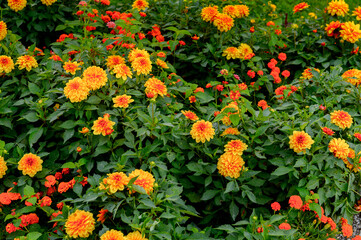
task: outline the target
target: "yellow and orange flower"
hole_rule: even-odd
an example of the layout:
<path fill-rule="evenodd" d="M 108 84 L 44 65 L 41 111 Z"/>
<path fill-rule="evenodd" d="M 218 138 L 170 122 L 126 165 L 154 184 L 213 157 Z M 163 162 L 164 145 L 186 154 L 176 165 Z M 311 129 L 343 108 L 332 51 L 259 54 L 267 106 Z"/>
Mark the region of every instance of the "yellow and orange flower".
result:
<path fill-rule="evenodd" d="M 314 71 L 320 72 L 320 70 L 316 68 L 310 69 L 312 68 L 308 68 L 304 70 L 301 77 L 299 78 L 302 79 L 308 79 L 308 80 L 314 77 L 314 76 L 311 71 L 312 70 L 316 70 Z"/>
<path fill-rule="evenodd" d="M 117 65 L 121 64 L 125 64 L 125 59 L 122 57 L 118 55 L 111 55 L 113 56 L 108 56 L 107 61 L 106 59 L 106 64 L 109 70 L 111 70 Z"/>
<path fill-rule="evenodd" d="M 227 116 L 225 116 L 221 119 L 222 123 L 226 125 L 227 126 L 231 125 L 232 122 L 231 121 L 229 116 L 234 114 L 239 114 L 239 108 L 237 102 L 232 102 L 228 104 L 228 105 L 223 108 L 222 107 L 221 113 L 222 113 L 227 109 L 231 108 L 231 111 L 227 113 L 229 115 Z"/>
<path fill-rule="evenodd" d="M 100 238 L 100 240 L 126 240 L 127 238 L 126 239 L 121 231 L 113 230 L 114 229 L 110 230 L 104 233 Z"/>
<path fill-rule="evenodd" d="M 24 175 L 28 175 L 31 177 L 35 176 L 36 173 L 42 170 L 42 166 L 43 160 L 38 156 L 34 154 L 30 153 L 26 154 L 20 159 L 20 160 L 18 164 L 18 170 L 22 170 L 22 174 Z"/>
<path fill-rule="evenodd" d="M 50 6 L 58 0 L 41 0 L 41 2 L 45 5 Z"/>
<path fill-rule="evenodd" d="M 244 5 L 235 5 L 236 8 L 238 12 L 238 14 L 237 18 L 241 18 L 245 17 L 249 15 L 249 10 L 248 6 Z"/>
<path fill-rule="evenodd" d="M 102 223 L 103 224 L 105 222 L 106 218 L 106 213 L 110 212 L 106 209 L 104 209 L 102 208 L 99 212 L 99 214 L 97 216 L 97 221 Z M 101 182 L 100 184 L 102 184 Z"/>
<path fill-rule="evenodd" d="M 167 89 L 164 83 L 160 80 L 154 77 L 150 78 L 149 78 L 144 85 L 146 87 L 145 92 L 147 95 L 150 94 L 155 98 L 159 95 L 163 97 L 163 96 L 167 94 Z"/>
<path fill-rule="evenodd" d="M 349 10 L 349 5 L 343 0 L 332 0 L 332 1 L 328 3 L 328 5 L 326 9 L 329 15 L 330 13 L 333 17 L 335 15 L 338 16 L 345 16 Z"/>
<path fill-rule="evenodd" d="M 75 77 L 74 79 L 68 81 L 65 88 L 64 89 L 64 93 L 66 97 L 67 98 L 72 102 L 80 102 L 84 100 L 88 97 L 89 92 L 89 88 L 88 88 L 86 83 L 79 77 Z"/>
<path fill-rule="evenodd" d="M 238 48 L 234 47 L 228 47 L 228 48 L 224 50 L 222 56 L 226 56 L 227 60 L 232 59 L 230 58 L 235 59 L 240 58 L 240 52 Z"/>
<path fill-rule="evenodd" d="M 116 78 L 122 78 L 124 81 L 127 80 L 128 76 L 130 78 L 132 78 L 132 73 L 130 69 L 127 65 L 123 64 L 117 64 L 119 65 L 115 65 L 113 69 L 113 73 L 117 74 L 116 75 Z"/>
<path fill-rule="evenodd" d="M 162 60 L 157 58 L 156 63 L 157 65 L 165 69 L 168 69 L 169 68 L 166 62 Z"/>
<path fill-rule="evenodd" d="M 137 75 L 143 74 L 146 75 L 150 73 L 152 69 L 152 64 L 149 58 L 143 57 L 138 57 L 133 60 L 135 61 L 132 61 L 131 65 L 133 69 L 133 70 L 137 72 Z"/>
<path fill-rule="evenodd" d="M 201 13 L 201 17 L 203 21 L 209 22 L 213 22 L 216 16 L 219 12 L 218 11 L 218 6 L 208 6 L 210 7 L 206 7 L 202 9 Z"/>
<path fill-rule="evenodd" d="M 227 32 L 233 27 L 234 23 L 234 22 L 233 18 L 232 18 L 226 14 L 220 13 L 218 13 L 215 17 L 213 24 L 217 27 L 219 31 L 223 32 Z"/>
<path fill-rule="evenodd" d="M 143 49 L 133 48 L 130 52 L 128 56 L 128 58 L 129 62 L 133 62 L 136 58 L 148 58 L 149 60 L 150 56 L 149 53 L 147 51 Z"/>
<path fill-rule="evenodd" d="M 328 36 L 338 38 L 340 34 L 340 32 L 339 31 L 342 25 L 343 24 L 338 21 L 334 21 L 330 22 L 330 23 L 326 25 L 325 30 Z"/>
<path fill-rule="evenodd" d="M 82 64 L 75 61 L 74 62 L 68 61 L 69 62 L 65 62 L 63 66 L 64 70 L 68 73 L 73 74 L 71 75 L 75 75 L 76 71 L 81 69 L 80 66 L 81 64 L 82 66 Z"/>
<path fill-rule="evenodd" d="M 243 167 L 244 167 L 245 162 L 244 161 L 240 155 L 236 155 L 229 152 L 227 152 L 220 156 L 219 160 L 218 158 L 217 168 L 220 174 L 225 177 L 237 178 L 239 177 Z"/>
<path fill-rule="evenodd" d="M 337 110 L 339 111 L 334 111 L 330 114 L 331 116 L 331 123 L 332 123 L 341 128 L 344 129 L 347 127 L 348 128 L 350 128 L 352 124 L 353 120 L 349 113 L 346 112 L 341 110 Z"/>
<path fill-rule="evenodd" d="M 358 85 L 361 84 L 361 70 L 355 69 L 350 69 L 343 73 L 342 78 L 346 81 L 354 85 Z"/>
<path fill-rule="evenodd" d="M 27 3 L 27 1 L 25 0 L 8 0 L 8 5 L 10 8 L 11 9 L 15 11 L 15 12 L 20 11 L 25 8 L 25 7 Z"/>
<path fill-rule="evenodd" d="M 105 86 L 108 80 L 106 72 L 101 68 L 96 66 L 90 66 L 92 67 L 88 67 L 83 73 L 83 79 L 90 90 L 95 90 L 99 89 L 104 86 Z"/>
<path fill-rule="evenodd" d="M 147 238 L 142 236 L 142 234 L 138 231 L 133 232 L 129 233 L 126 237 L 127 240 L 148 240 Z"/>
<path fill-rule="evenodd" d="M 0 21 L 0 41 L 1 41 L 6 37 L 7 33 L 7 26 L 5 22 L 4 21 Z"/>
<path fill-rule="evenodd" d="M 354 10 L 352 15 L 355 16 L 356 16 L 356 20 L 359 20 L 357 21 L 361 20 L 361 6 L 358 7 L 354 9 L 356 10 Z"/>
<path fill-rule="evenodd" d="M 357 41 L 361 38 L 361 35 L 360 24 L 356 24 L 353 22 L 346 22 L 341 25 L 340 36 L 343 39 L 351 43 L 355 43 Z"/>
<path fill-rule="evenodd" d="M 6 173 L 6 172 L 8 169 L 7 164 L 3 157 L 1 155 L 0 158 L 0 179 L 4 177 Z"/>
<path fill-rule="evenodd" d="M 15 64 L 18 65 L 19 70 L 21 70 L 25 68 L 28 72 L 29 71 L 33 68 L 39 67 L 38 66 L 38 64 L 36 60 L 33 56 L 27 55 L 25 55 L 18 58 Z"/>
<path fill-rule="evenodd" d="M 108 177 L 103 179 L 102 183 L 100 183 L 99 189 L 101 190 L 105 190 L 109 191 L 110 194 L 114 194 L 115 192 L 124 190 L 125 186 L 129 183 L 129 179 L 130 180 L 128 176 L 122 172 L 114 172 L 116 173 L 107 174 Z"/>
<path fill-rule="evenodd" d="M 113 107 L 126 108 L 128 107 L 130 103 L 134 102 L 134 100 L 130 98 L 132 97 L 130 96 L 129 96 L 125 94 L 124 95 L 120 95 L 115 97 L 115 98 L 112 99 L 114 104 Z"/>
<path fill-rule="evenodd" d="M 249 45 L 244 43 L 241 43 L 239 47 L 238 48 L 240 54 L 239 57 L 240 58 L 244 60 L 247 59 L 249 59 L 249 56 L 253 54 L 253 51 Z"/>
<path fill-rule="evenodd" d="M 219 136 L 234 135 L 239 135 L 240 133 L 238 129 L 236 128 L 230 128 L 232 127 L 225 129 L 221 135 Z"/>
<path fill-rule="evenodd" d="M 333 153 L 336 158 L 343 159 L 347 159 L 350 150 L 349 146 L 345 141 L 345 140 L 338 138 L 339 139 L 333 138 L 330 142 L 328 146 L 329 150 Z"/>
<path fill-rule="evenodd" d="M 133 185 L 137 185 L 143 187 L 147 194 L 149 195 L 153 190 L 155 180 L 152 174 L 146 171 L 144 171 L 141 169 L 136 169 L 129 174 L 129 178 L 130 180 L 136 177 L 138 178 L 133 182 Z"/>
<path fill-rule="evenodd" d="M 240 157 L 247 148 L 248 147 L 247 144 L 246 144 L 240 140 L 231 140 L 225 145 L 225 149 L 224 151 L 228 153 L 231 153 L 235 155 L 240 155 Z"/>
<path fill-rule="evenodd" d="M 79 238 L 77 237 L 85 238 L 89 237 L 92 233 L 95 228 L 95 220 L 92 213 L 82 210 L 76 210 L 74 213 L 70 214 L 65 224 L 65 228 L 67 235 L 73 238 Z"/>
<path fill-rule="evenodd" d="M 199 119 L 198 117 L 194 112 L 190 111 L 186 111 L 182 110 L 181 113 L 188 119 L 192 121 L 195 121 Z"/>
<path fill-rule="evenodd" d="M 102 134 L 103 136 L 110 135 L 113 131 L 113 127 L 115 124 L 116 123 L 110 120 L 109 119 L 110 115 L 108 114 L 104 114 L 103 118 L 99 117 L 98 120 L 95 120 L 91 129 L 95 132 L 93 132 L 94 135 L 98 135 Z"/>
<path fill-rule="evenodd" d="M 307 3 L 303 2 L 301 3 L 300 3 L 294 6 L 293 11 L 293 13 L 295 13 L 305 9 L 309 7 L 309 5 Z"/>
<path fill-rule="evenodd" d="M 205 143 L 205 141 L 209 141 L 213 138 L 215 134 L 215 130 L 212 125 L 212 123 L 208 121 L 200 120 L 193 124 L 192 128 L 190 132 L 191 135 L 193 139 L 195 139 L 198 144 L 200 142 Z"/>
<path fill-rule="evenodd" d="M 148 6 L 149 8 L 149 3 L 147 1 L 143 0 L 136 0 L 135 2 L 134 0 L 133 6 L 132 4 L 133 9 L 137 9 L 138 11 L 145 10 Z"/>
<path fill-rule="evenodd" d="M 0 73 L 4 72 L 6 73 L 10 73 L 14 68 L 14 63 L 12 59 L 10 59 L 12 58 L 4 55 L 1 55 L 0 58 Z"/>
<path fill-rule="evenodd" d="M 231 17 L 234 18 L 238 17 L 239 14 L 238 11 L 237 7 L 233 6 L 235 5 L 227 5 L 222 9 L 222 13 L 226 14 Z"/>
<path fill-rule="evenodd" d="M 306 150 L 306 149 L 310 149 L 312 144 L 314 143 L 314 142 L 311 137 L 306 132 L 302 131 L 293 131 L 293 135 L 289 136 L 290 142 L 289 140 L 290 148 L 291 149 L 292 149 L 297 153 L 304 152 L 305 154 Z"/>

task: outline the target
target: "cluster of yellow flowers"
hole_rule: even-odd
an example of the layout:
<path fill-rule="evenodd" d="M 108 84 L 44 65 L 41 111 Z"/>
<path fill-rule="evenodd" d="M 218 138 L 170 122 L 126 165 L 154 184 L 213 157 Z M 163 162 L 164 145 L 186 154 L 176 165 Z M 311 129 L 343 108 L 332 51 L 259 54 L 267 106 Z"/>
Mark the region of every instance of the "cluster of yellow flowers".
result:
<path fill-rule="evenodd" d="M 128 184 L 130 180 L 137 177 L 137 178 L 133 183 L 133 185 L 137 185 L 143 187 L 147 194 L 149 195 L 153 190 L 155 180 L 152 174 L 146 171 L 140 169 L 136 169 L 129 174 L 129 176 L 122 172 L 117 172 L 109 174 L 108 173 L 108 177 L 104 178 L 100 184 L 99 189 L 102 190 L 106 190 L 109 194 L 113 194 L 117 192 L 118 191 L 123 191 L 126 185 Z"/>
<path fill-rule="evenodd" d="M 355 69 L 350 69 L 343 73 L 342 78 L 346 81 L 354 85 L 358 86 L 361 82 L 361 70 Z"/>
<path fill-rule="evenodd" d="M 224 32 L 228 32 L 234 25 L 234 18 L 241 18 L 245 17 L 249 15 L 249 8 L 245 5 L 227 5 L 222 9 L 222 13 L 221 14 L 218 10 L 218 6 L 210 6 L 203 8 L 201 12 L 201 16 L 204 21 L 213 23 L 217 28 L 219 31 Z"/>
<path fill-rule="evenodd" d="M 240 59 L 244 60 L 247 59 L 251 59 L 254 55 L 253 51 L 249 45 L 244 43 L 241 43 L 239 47 L 229 47 L 224 50 L 222 56 L 226 56 L 227 60 L 232 59 Z"/>
<path fill-rule="evenodd" d="M 249 146 L 240 140 L 230 140 L 225 146 L 225 153 L 221 155 L 219 159 L 218 158 L 217 169 L 218 169 L 220 174 L 225 177 L 238 178 L 243 170 L 244 170 L 244 165 L 245 163 L 242 157 L 243 153 L 247 148 Z"/>

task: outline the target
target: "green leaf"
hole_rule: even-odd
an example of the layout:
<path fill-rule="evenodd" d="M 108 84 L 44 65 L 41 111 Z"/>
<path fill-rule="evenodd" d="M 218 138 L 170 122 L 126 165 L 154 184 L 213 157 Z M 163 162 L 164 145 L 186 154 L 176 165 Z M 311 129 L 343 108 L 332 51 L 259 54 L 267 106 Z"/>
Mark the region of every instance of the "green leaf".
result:
<path fill-rule="evenodd" d="M 238 215 L 239 213 L 239 209 L 237 205 L 236 205 L 234 201 L 232 201 L 230 205 L 230 208 L 229 208 L 231 216 L 233 220 L 234 221 Z"/>
<path fill-rule="evenodd" d="M 35 122 L 39 120 L 39 118 L 35 112 L 30 112 L 26 113 L 23 117 L 25 119 L 30 122 Z"/>
<path fill-rule="evenodd" d="M 197 92 L 195 95 L 198 100 L 199 100 L 201 104 L 207 103 L 213 101 L 215 98 L 208 94 L 203 92 Z"/>
<path fill-rule="evenodd" d="M 11 119 L 5 118 L 1 118 L 0 121 L 0 125 L 7 127 L 11 129 L 12 129 L 12 126 Z"/>
<path fill-rule="evenodd" d="M 37 240 L 42 234 L 38 232 L 31 232 L 27 234 L 27 240 Z"/>
<path fill-rule="evenodd" d="M 68 168 L 72 169 L 76 168 L 76 165 L 72 162 L 68 162 L 64 164 L 63 164 L 61 168 Z"/>
<path fill-rule="evenodd" d="M 68 120 L 64 122 L 58 127 L 66 129 L 71 129 L 75 128 L 76 124 L 76 122 L 72 120 Z"/>
<path fill-rule="evenodd" d="M 265 133 L 269 126 L 270 125 L 264 125 L 260 127 L 256 130 L 255 136 L 254 134 L 253 138 L 254 139 L 261 135 Z"/>
<path fill-rule="evenodd" d="M 287 167 L 281 166 L 277 168 L 271 175 L 278 176 L 284 175 L 288 173 L 293 170 L 293 167 Z"/>
<path fill-rule="evenodd" d="M 32 94 L 37 94 L 35 95 L 40 94 L 41 94 L 41 90 L 36 84 L 29 82 L 29 86 L 28 84 L 29 89 Z"/>
<path fill-rule="evenodd" d="M 146 199 L 139 201 L 144 204 L 146 206 L 152 208 L 156 208 L 156 206 L 153 201 L 152 201 L 149 199 Z"/>
<path fill-rule="evenodd" d="M 320 219 L 322 215 L 322 213 L 321 206 L 319 204 L 315 203 L 310 203 L 309 206 L 310 210 L 315 211 L 316 211 L 319 217 Z"/>
<path fill-rule="evenodd" d="M 38 141 L 41 136 L 42 136 L 43 132 L 43 128 L 39 128 L 38 130 L 31 131 L 33 132 L 29 135 L 29 145 L 31 146 Z"/>
<path fill-rule="evenodd" d="M 99 96 L 93 95 L 91 96 L 87 99 L 86 103 L 92 104 L 96 104 L 95 105 L 100 103 L 101 102 L 101 98 L 97 97 Z"/>
<path fill-rule="evenodd" d="M 29 197 L 35 194 L 35 192 L 34 188 L 30 187 L 32 186 L 26 185 L 24 188 L 24 195 Z"/>
<path fill-rule="evenodd" d="M 202 196 L 201 200 L 206 201 L 211 199 L 215 197 L 218 192 L 219 194 L 219 190 L 207 190 Z"/>
<path fill-rule="evenodd" d="M 230 114 L 230 119 L 233 125 L 236 126 L 238 125 L 240 120 L 240 116 L 237 114 L 232 114 L 231 116 Z"/>

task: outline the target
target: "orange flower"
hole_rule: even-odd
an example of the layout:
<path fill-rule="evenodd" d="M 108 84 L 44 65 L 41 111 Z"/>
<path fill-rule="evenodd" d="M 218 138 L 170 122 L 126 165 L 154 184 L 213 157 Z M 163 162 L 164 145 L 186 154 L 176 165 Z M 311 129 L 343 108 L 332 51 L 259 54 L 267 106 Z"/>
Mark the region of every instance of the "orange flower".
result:
<path fill-rule="evenodd" d="M 71 237 L 76 238 L 80 237 L 83 238 L 87 238 L 92 233 L 95 228 L 95 220 L 92 213 L 81 210 L 76 210 L 74 213 L 70 214 L 65 224 L 65 229 L 67 234 Z"/>
<path fill-rule="evenodd" d="M 357 85 L 361 83 L 361 70 L 355 69 L 350 69 L 343 73 L 342 78 L 346 81 L 351 83 L 352 84 L 357 86 Z"/>
<path fill-rule="evenodd" d="M 334 21 L 330 22 L 330 23 L 326 25 L 325 30 L 328 36 L 338 38 L 340 34 L 339 29 L 340 27 L 341 29 L 342 24 L 338 21 Z"/>
<path fill-rule="evenodd" d="M 109 120 L 110 115 L 108 114 L 104 114 L 103 118 L 99 117 L 98 120 L 95 120 L 91 129 L 95 132 L 93 132 L 94 135 L 98 135 L 102 134 L 103 136 L 110 135 L 113 131 L 113 127 L 115 124 L 115 122 Z"/>
<path fill-rule="evenodd" d="M 186 111 L 182 110 L 181 113 L 188 119 L 192 121 L 195 121 L 199 119 L 198 117 L 194 112 L 190 111 Z"/>
<path fill-rule="evenodd" d="M 40 200 L 39 200 L 38 204 L 42 207 L 46 206 L 50 206 L 52 202 L 51 198 L 47 196 L 44 197 Z"/>
<path fill-rule="evenodd" d="M 235 18 L 239 15 L 238 10 L 234 5 L 226 5 L 222 10 L 223 13 L 228 15 L 229 16 L 233 18 Z"/>
<path fill-rule="evenodd" d="M 102 183 L 100 185 L 100 190 L 107 190 L 111 193 L 109 194 L 114 194 L 115 192 L 124 190 L 124 187 L 128 184 L 130 179 L 122 172 L 114 172 L 116 173 L 107 174 L 108 177 L 103 179 Z"/>
<path fill-rule="evenodd" d="M 79 131 L 80 133 L 85 134 L 89 132 L 89 129 L 87 127 L 83 127 L 82 130 Z"/>
<path fill-rule="evenodd" d="M 306 149 L 310 149 L 312 144 L 315 142 L 312 139 L 306 132 L 302 131 L 293 131 L 293 135 L 292 135 L 289 137 L 290 141 L 289 140 L 290 148 L 292 149 L 297 153 L 304 152 L 305 154 L 306 150 Z"/>
<path fill-rule="evenodd" d="M 97 221 L 102 223 L 103 224 L 106 218 L 106 213 L 109 212 L 107 209 L 102 209 L 98 212 L 100 213 L 96 216 L 98 217 Z"/>
<path fill-rule="evenodd" d="M 0 179 L 4 177 L 6 173 L 6 172 L 8 169 L 7 164 L 3 157 L 1 155 L 0 158 Z"/>
<path fill-rule="evenodd" d="M 167 63 L 160 59 L 157 59 L 156 62 L 157 65 L 165 69 L 168 69 L 169 68 L 167 64 Z"/>
<path fill-rule="evenodd" d="M 339 111 L 335 111 L 330 114 L 331 116 L 331 123 L 332 123 L 341 128 L 344 129 L 347 127 L 348 128 L 350 128 L 352 124 L 353 120 L 349 113 L 346 112 L 341 110 L 337 110 Z"/>
<path fill-rule="evenodd" d="M 76 71 L 82 69 L 79 67 L 81 64 L 75 61 L 73 62 L 69 61 L 64 63 L 63 67 L 67 74 L 68 73 L 72 73 L 70 74 L 75 75 Z"/>
<path fill-rule="evenodd" d="M 289 204 L 291 208 L 300 209 L 301 209 L 302 205 L 303 207 L 303 202 L 300 196 L 296 195 L 292 195 L 294 196 L 291 196 L 289 200 Z"/>
<path fill-rule="evenodd" d="M 234 20 L 229 16 L 227 14 L 219 13 L 215 16 L 215 18 L 213 24 L 217 27 L 219 31 L 223 32 L 227 32 L 232 28 L 234 24 Z"/>
<path fill-rule="evenodd" d="M 279 225 L 279 229 L 288 230 L 292 229 L 291 228 L 290 224 L 286 223 L 282 223 Z"/>
<path fill-rule="evenodd" d="M 136 0 L 135 2 L 134 0 L 133 6 L 132 4 L 133 9 L 137 9 L 138 11 L 145 10 L 148 6 L 149 8 L 149 3 L 147 1 L 143 0 Z"/>
<path fill-rule="evenodd" d="M 349 10 L 349 5 L 343 0 L 332 0 L 332 1 L 328 3 L 327 12 L 333 16 L 335 15 L 338 16 L 345 16 Z"/>
<path fill-rule="evenodd" d="M 128 238 L 124 237 L 123 233 L 120 231 L 114 230 L 110 230 L 106 232 L 100 237 L 100 240 L 124 240 Z"/>
<path fill-rule="evenodd" d="M 195 139 L 197 143 L 201 142 L 203 143 L 206 141 L 210 141 L 211 138 L 212 140 L 215 134 L 215 130 L 212 125 L 212 123 L 208 121 L 200 120 L 193 124 L 192 128 L 190 132 L 191 135 L 193 139 Z"/>
<path fill-rule="evenodd" d="M 360 142 L 361 140 L 361 133 L 354 133 L 354 137 L 356 137 Z"/>
<path fill-rule="evenodd" d="M 6 37 L 7 33 L 7 26 L 5 22 L 4 21 L 0 21 L 0 41 L 1 41 Z"/>
<path fill-rule="evenodd" d="M 232 152 L 226 152 L 218 159 L 217 168 L 218 169 L 220 174 L 225 177 L 238 178 L 245 163 L 241 156 L 239 155 L 232 154 Z"/>
<path fill-rule="evenodd" d="M 69 190 L 70 186 L 68 182 L 61 182 L 58 186 L 58 192 L 61 193 L 67 192 Z"/>
<path fill-rule="evenodd" d="M 354 9 L 356 10 L 354 10 L 352 15 L 355 16 L 356 16 L 356 20 L 361 20 L 361 6 L 358 7 Z"/>
<path fill-rule="evenodd" d="M 264 100 L 260 100 L 257 105 L 263 109 L 264 110 L 268 108 L 269 107 L 266 101 Z"/>
<path fill-rule="evenodd" d="M 241 156 L 245 150 L 246 150 L 248 146 L 240 140 L 232 140 L 225 145 L 225 149 L 224 151 L 228 153 L 231 153 L 235 155 L 239 155 Z"/>
<path fill-rule="evenodd" d="M 116 55 L 111 55 L 113 56 L 108 56 L 107 61 L 106 59 L 106 64 L 109 70 L 111 70 L 117 65 L 121 64 L 125 64 L 125 59 L 123 57 Z"/>
<path fill-rule="evenodd" d="M 133 182 L 133 185 L 137 185 L 143 187 L 147 194 L 149 195 L 153 190 L 155 180 L 152 174 L 146 171 L 144 171 L 141 169 L 136 169 L 129 174 L 129 179 L 132 179 L 136 177 L 138 178 Z"/>
<path fill-rule="evenodd" d="M 293 14 L 294 13 L 298 12 L 309 7 L 309 5 L 307 3 L 303 2 L 301 3 L 300 3 L 294 6 L 293 10 Z"/>
<path fill-rule="evenodd" d="M 150 56 L 149 54 L 146 50 L 142 49 L 135 48 L 131 50 L 128 56 L 128 58 L 129 62 L 133 62 L 136 58 L 148 58 L 149 60 Z"/>
<path fill-rule="evenodd" d="M 231 135 L 239 135 L 240 133 L 237 128 L 227 128 L 227 130 L 226 128 L 220 136 Z"/>
<path fill-rule="evenodd" d="M 15 11 L 15 12 L 20 11 L 25 8 L 25 7 L 27 3 L 27 1 L 25 0 L 8 0 L 8 5 L 10 8 L 11 9 Z"/>
<path fill-rule="evenodd" d="M 239 57 L 240 58 L 244 60 L 249 58 L 250 55 L 253 55 L 253 51 L 249 45 L 244 43 L 241 43 L 239 47 L 238 48 L 240 54 Z"/>
<path fill-rule="evenodd" d="M 56 2 L 58 0 L 41 0 L 41 2 L 45 5 L 49 6 Z"/>
<path fill-rule="evenodd" d="M 113 73 L 117 74 L 116 75 L 116 78 L 122 78 L 124 81 L 127 80 L 128 76 L 130 78 L 132 78 L 132 73 L 129 67 L 124 64 L 117 64 L 119 65 L 115 65 L 113 69 Z"/>
<path fill-rule="evenodd" d="M 279 211 L 281 208 L 280 204 L 277 202 L 275 202 L 271 204 L 271 208 L 275 211 Z"/>
<path fill-rule="evenodd" d="M 240 18 L 245 17 L 249 15 L 249 10 L 248 6 L 244 5 L 235 5 L 235 6 L 238 11 L 238 16 L 236 17 Z"/>
<path fill-rule="evenodd" d="M 147 238 L 143 237 L 141 233 L 138 231 L 133 232 L 129 233 L 126 237 L 127 240 L 148 240 Z"/>
<path fill-rule="evenodd" d="M 23 175 L 28 175 L 31 177 L 35 176 L 36 173 L 42 170 L 42 166 L 43 160 L 41 160 L 41 158 L 34 154 L 30 153 L 26 154 L 20 159 L 20 160 L 18 164 L 18 170 L 22 170 Z"/>
<path fill-rule="evenodd" d="M 311 71 L 312 70 L 316 70 L 314 71 L 320 72 L 320 70 L 316 68 L 310 69 L 312 68 L 309 68 L 305 69 L 300 78 L 301 79 L 308 79 L 308 80 L 314 77 Z"/>
<path fill-rule="evenodd" d="M 361 35 L 360 24 L 356 24 L 353 22 L 346 22 L 341 25 L 340 36 L 342 38 L 346 41 L 351 42 L 349 43 L 354 43 L 360 39 L 361 37 Z"/>
<path fill-rule="evenodd" d="M 218 6 L 212 6 L 214 7 L 208 6 L 210 7 L 206 7 L 202 9 L 201 14 L 202 20 L 208 22 L 213 22 L 216 16 L 219 12 L 218 11 Z"/>
<path fill-rule="evenodd" d="M 134 102 L 134 100 L 130 98 L 132 97 L 130 96 L 129 96 L 125 94 L 124 95 L 116 96 L 116 97 L 112 99 L 114 104 L 113 107 L 126 108 L 128 107 L 130 103 Z"/>
<path fill-rule="evenodd" d="M 47 181 L 46 180 L 44 184 L 47 188 L 51 187 L 56 184 L 56 180 L 55 176 L 51 175 L 49 175 L 45 178 Z"/>
<path fill-rule="evenodd" d="M 38 66 L 38 64 L 36 60 L 33 56 L 27 55 L 25 55 L 18 58 L 15 64 L 18 65 L 19 65 L 19 70 L 26 68 L 27 71 L 29 71 L 33 68 L 39 67 Z"/>
<path fill-rule="evenodd" d="M 89 88 L 88 88 L 86 83 L 79 77 L 75 77 L 74 79 L 70 80 L 69 81 L 64 89 L 64 95 L 72 102 L 80 102 L 86 99 L 89 93 Z"/>
<path fill-rule="evenodd" d="M 159 95 L 163 97 L 163 96 L 167 94 L 167 89 L 164 83 L 160 80 L 154 77 L 150 78 L 149 78 L 144 85 L 146 87 L 145 92 L 148 96 L 148 94 L 152 94 L 153 96 L 153 98 L 155 98 Z"/>
<path fill-rule="evenodd" d="M 351 237 L 353 233 L 353 229 L 351 225 L 349 224 L 342 224 L 342 232 L 344 236 L 348 238 L 349 237 Z"/>
<path fill-rule="evenodd" d="M 188 98 L 190 103 L 192 103 L 196 102 L 196 97 L 195 96 L 191 96 Z"/>
<path fill-rule="evenodd" d="M 345 140 L 339 138 L 337 139 L 333 138 L 330 142 L 328 146 L 329 149 L 333 154 L 336 158 L 343 159 L 347 159 L 350 149 L 348 144 L 345 141 Z"/>
<path fill-rule="evenodd" d="M 331 136 L 334 134 L 334 130 L 333 132 L 330 128 L 324 127 L 323 126 L 322 130 L 324 133 L 330 136 Z"/>
<path fill-rule="evenodd" d="M 152 69 L 152 64 L 149 58 L 143 57 L 139 57 L 135 58 L 131 65 L 133 69 L 133 70 L 137 72 L 137 75 L 144 74 L 146 75 L 150 73 Z"/>
<path fill-rule="evenodd" d="M 90 90 L 96 90 L 106 85 L 106 83 L 108 80 L 106 72 L 101 68 L 96 66 L 90 66 L 92 67 L 88 67 L 83 73 L 83 79 Z"/>
<path fill-rule="evenodd" d="M 240 58 L 240 52 L 238 48 L 234 47 L 228 47 L 228 48 L 224 50 L 222 56 L 226 56 L 227 60 L 231 59 L 231 58 L 233 59 Z"/>

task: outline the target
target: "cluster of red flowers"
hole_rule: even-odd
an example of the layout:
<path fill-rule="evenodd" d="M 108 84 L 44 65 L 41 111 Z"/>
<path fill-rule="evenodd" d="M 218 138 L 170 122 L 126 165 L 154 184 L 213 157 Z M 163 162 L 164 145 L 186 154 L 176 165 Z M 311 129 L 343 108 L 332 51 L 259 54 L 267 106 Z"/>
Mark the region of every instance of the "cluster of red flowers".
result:
<path fill-rule="evenodd" d="M 4 192 L 0 194 L 0 206 L 3 205 L 10 205 L 11 203 L 11 201 L 19 200 L 21 199 L 21 195 L 19 193 L 15 193 L 11 192 L 12 188 L 10 188 L 6 191 L 8 192 Z"/>
<path fill-rule="evenodd" d="M 29 214 L 25 214 L 19 217 L 20 220 L 21 218 L 21 222 L 19 227 L 14 227 L 16 226 L 12 223 L 8 223 L 5 228 L 8 233 L 12 233 L 23 228 L 27 227 L 29 225 L 35 224 L 39 222 L 39 218 L 35 213 L 31 213 Z"/>
<path fill-rule="evenodd" d="M 49 175 L 45 178 L 46 180 L 44 184 L 48 189 L 47 190 L 47 195 L 51 195 L 55 192 L 58 191 L 59 193 L 63 193 L 68 191 L 68 190 L 73 188 L 74 184 L 77 182 L 74 178 L 67 182 L 61 182 L 58 184 L 58 188 L 57 190 L 55 186 L 57 182 L 57 180 L 61 180 L 63 177 L 63 175 L 66 175 L 70 173 L 70 169 L 69 168 L 65 168 L 60 172 L 56 172 L 55 175 Z M 87 177 L 85 176 L 83 176 L 83 180 L 78 182 L 84 186 L 87 184 Z"/>
<path fill-rule="evenodd" d="M 165 41 L 164 36 L 161 34 L 160 27 L 156 24 L 152 26 L 152 30 L 147 33 L 147 34 L 152 36 L 159 42 L 163 42 Z"/>
<path fill-rule="evenodd" d="M 290 72 L 287 70 L 285 70 L 281 73 L 280 68 L 275 66 L 278 64 L 278 61 L 275 59 L 273 57 L 267 65 L 271 70 L 270 76 L 271 75 L 274 79 L 274 83 L 281 83 L 280 72 L 283 77 L 287 78 L 290 76 Z M 287 59 L 287 55 L 285 53 L 281 53 L 278 55 L 278 59 L 282 61 L 284 61 Z"/>
<path fill-rule="evenodd" d="M 59 39 L 56 40 L 56 42 L 63 42 L 66 38 L 75 39 L 76 39 L 72 33 L 68 34 L 61 34 L 59 38 Z"/>
<path fill-rule="evenodd" d="M 292 95 L 290 94 L 295 92 L 299 89 L 295 86 L 290 86 L 290 88 L 287 88 L 289 87 L 283 85 L 283 86 L 278 87 L 275 91 L 275 95 L 278 96 L 277 98 L 282 100 L 284 97 L 283 98 L 284 92 L 284 90 L 288 89 L 290 90 L 287 96 L 288 96 Z"/>

